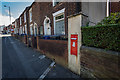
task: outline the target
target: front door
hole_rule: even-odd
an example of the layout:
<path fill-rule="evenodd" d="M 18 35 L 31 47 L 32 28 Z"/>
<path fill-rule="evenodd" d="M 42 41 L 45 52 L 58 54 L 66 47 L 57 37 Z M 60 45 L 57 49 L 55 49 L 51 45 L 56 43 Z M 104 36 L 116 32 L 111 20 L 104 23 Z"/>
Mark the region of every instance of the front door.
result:
<path fill-rule="evenodd" d="M 50 24 L 48 22 L 46 25 L 46 35 L 51 35 L 51 31 Z"/>
<path fill-rule="evenodd" d="M 50 20 L 46 15 L 46 17 L 44 21 L 44 34 L 47 35 L 51 35 L 51 28 L 50 24 Z"/>

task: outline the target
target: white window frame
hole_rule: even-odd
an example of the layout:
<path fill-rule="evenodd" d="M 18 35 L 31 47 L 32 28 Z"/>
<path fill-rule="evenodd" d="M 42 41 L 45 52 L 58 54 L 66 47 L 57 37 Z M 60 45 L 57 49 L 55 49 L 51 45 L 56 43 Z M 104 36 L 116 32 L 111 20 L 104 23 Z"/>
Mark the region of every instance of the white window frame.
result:
<path fill-rule="evenodd" d="M 27 25 L 25 25 L 25 33 L 27 36 Z"/>
<path fill-rule="evenodd" d="M 34 23 L 34 36 L 37 36 L 38 34 L 38 28 L 36 23 Z M 37 34 L 36 32 L 35 28 L 36 29 L 37 27 Z"/>
<path fill-rule="evenodd" d="M 33 35 L 33 24 L 31 24 L 30 27 L 30 35 Z M 31 32 L 31 30 L 32 30 L 32 31 Z"/>
<path fill-rule="evenodd" d="M 64 17 L 65 17 L 65 8 L 63 8 L 63 9 L 58 11 L 54 13 L 53 13 L 54 25 L 54 34 L 56 34 L 55 30 L 55 26 L 56 22 L 55 17 L 61 14 L 64 14 Z M 63 19 L 62 18 L 62 20 L 63 20 Z M 64 18 L 64 19 L 65 19 L 65 18 Z"/>
<path fill-rule="evenodd" d="M 55 6 L 55 0 L 53 0 L 53 6 Z"/>
<path fill-rule="evenodd" d="M 55 5 L 56 0 L 52 0 L 53 4 L 53 8 Z"/>
<path fill-rule="evenodd" d="M 32 21 L 32 7 L 29 11 L 29 17 L 31 23 Z"/>
<path fill-rule="evenodd" d="M 55 19 L 55 22 L 57 22 L 65 19 L 65 17 L 57 20 Z M 64 15 L 64 13 L 62 13 L 60 14 L 55 16 L 56 19 L 57 16 L 61 15 Z"/>
<path fill-rule="evenodd" d="M 16 35 L 17 32 L 17 22 L 15 20 L 15 30 L 14 31 Z"/>
<path fill-rule="evenodd" d="M 20 34 L 22 34 L 23 30 L 22 32 L 22 27 L 20 27 Z"/>
<path fill-rule="evenodd" d="M 24 12 L 24 23 L 26 23 L 26 12 Z"/>

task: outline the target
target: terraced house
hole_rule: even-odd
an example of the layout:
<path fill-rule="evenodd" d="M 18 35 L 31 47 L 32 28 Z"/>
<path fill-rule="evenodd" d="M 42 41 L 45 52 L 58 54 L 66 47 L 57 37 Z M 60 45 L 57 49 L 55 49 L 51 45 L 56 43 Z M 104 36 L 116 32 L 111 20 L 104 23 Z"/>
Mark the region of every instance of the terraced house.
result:
<path fill-rule="evenodd" d="M 66 67 L 68 66 L 68 51 L 69 53 L 68 46 L 68 33 L 69 27 L 68 28 L 69 22 L 68 18 L 73 16 L 80 15 L 80 19 L 75 19 L 76 23 L 77 26 L 82 27 L 89 25 L 95 25 L 105 17 L 107 13 L 106 12 L 106 3 L 104 2 L 97 3 L 95 2 L 90 2 L 92 3 L 86 2 L 55 2 L 55 0 L 54 0 L 51 2 L 38 2 L 35 0 L 35 2 L 33 2 L 31 6 L 27 7 L 20 16 L 18 20 L 19 20 L 20 24 L 19 29 L 19 36 L 22 35 L 19 38 L 29 46 L 36 48 L 41 52 L 53 59 L 55 59 L 55 61 Z M 73 30 L 75 26 L 72 26 Z M 75 72 L 79 74 L 81 72 Z M 80 59 L 79 61 L 78 60 L 80 66 Z M 80 24 L 77 23 L 78 21 Z"/>

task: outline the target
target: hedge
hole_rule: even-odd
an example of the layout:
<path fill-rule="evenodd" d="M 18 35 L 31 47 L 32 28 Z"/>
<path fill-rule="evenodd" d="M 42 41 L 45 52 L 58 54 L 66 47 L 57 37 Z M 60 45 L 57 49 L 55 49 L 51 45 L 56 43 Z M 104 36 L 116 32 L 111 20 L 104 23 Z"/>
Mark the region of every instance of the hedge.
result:
<path fill-rule="evenodd" d="M 115 24 L 117 25 L 110 25 L 96 26 L 86 27 L 82 27 L 82 45 L 93 47 L 102 48 L 107 50 L 111 50 L 120 52 L 120 24 Z"/>

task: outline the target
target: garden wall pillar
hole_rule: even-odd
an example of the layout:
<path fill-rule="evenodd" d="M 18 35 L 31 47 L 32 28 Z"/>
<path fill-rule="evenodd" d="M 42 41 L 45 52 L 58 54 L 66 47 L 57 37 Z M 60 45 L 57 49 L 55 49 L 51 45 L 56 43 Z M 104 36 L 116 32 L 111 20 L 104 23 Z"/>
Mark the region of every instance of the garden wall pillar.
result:
<path fill-rule="evenodd" d="M 80 54 L 81 40 L 81 24 L 82 18 L 81 20 L 82 16 L 83 15 L 78 14 L 80 15 L 76 15 L 68 17 L 68 65 L 69 69 L 78 74 L 80 74 Z"/>

